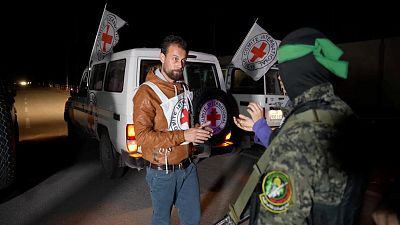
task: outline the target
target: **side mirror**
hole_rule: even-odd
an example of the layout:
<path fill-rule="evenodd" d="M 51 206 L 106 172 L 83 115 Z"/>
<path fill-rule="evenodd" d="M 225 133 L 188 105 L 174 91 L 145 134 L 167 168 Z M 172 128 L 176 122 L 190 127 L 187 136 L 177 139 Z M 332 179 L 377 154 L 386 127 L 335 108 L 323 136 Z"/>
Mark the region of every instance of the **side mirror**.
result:
<path fill-rule="evenodd" d="M 76 87 L 70 87 L 69 92 L 71 97 L 72 96 L 73 96 L 77 94 L 77 92 L 78 92 Z"/>

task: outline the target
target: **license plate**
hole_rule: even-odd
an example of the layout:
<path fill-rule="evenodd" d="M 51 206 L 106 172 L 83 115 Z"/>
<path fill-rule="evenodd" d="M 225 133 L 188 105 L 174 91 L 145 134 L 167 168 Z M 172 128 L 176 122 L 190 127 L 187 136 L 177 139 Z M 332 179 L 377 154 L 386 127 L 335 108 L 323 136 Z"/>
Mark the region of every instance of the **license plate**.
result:
<path fill-rule="evenodd" d="M 281 110 L 270 110 L 268 113 L 270 121 L 271 120 L 281 120 L 283 118 L 283 114 Z"/>

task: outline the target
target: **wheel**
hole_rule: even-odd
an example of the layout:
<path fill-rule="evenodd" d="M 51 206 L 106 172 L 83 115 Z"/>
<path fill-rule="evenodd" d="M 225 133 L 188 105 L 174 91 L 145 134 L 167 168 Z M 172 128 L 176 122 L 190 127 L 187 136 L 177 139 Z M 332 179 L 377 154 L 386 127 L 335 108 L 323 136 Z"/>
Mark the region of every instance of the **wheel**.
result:
<path fill-rule="evenodd" d="M 225 137 L 231 129 L 233 122 L 234 111 L 232 105 L 231 107 L 230 98 L 226 93 L 221 90 L 214 88 L 205 88 L 194 91 L 193 106 L 193 117 L 194 123 L 203 124 L 209 121 L 211 122 L 210 126 L 214 131 L 213 136 L 209 141 L 214 145 L 220 143 L 224 141 Z"/>
<path fill-rule="evenodd" d="M 14 183 L 16 174 L 16 137 L 13 123 L 9 108 L 5 100 L 0 96 L 0 190 L 7 187 Z"/>
<path fill-rule="evenodd" d="M 116 152 L 109 138 L 109 136 L 107 132 L 102 132 L 100 138 L 99 148 L 100 154 L 100 158 L 104 171 L 108 178 L 118 178 L 122 176 L 124 172 L 124 167 L 120 167 L 120 154 Z"/>

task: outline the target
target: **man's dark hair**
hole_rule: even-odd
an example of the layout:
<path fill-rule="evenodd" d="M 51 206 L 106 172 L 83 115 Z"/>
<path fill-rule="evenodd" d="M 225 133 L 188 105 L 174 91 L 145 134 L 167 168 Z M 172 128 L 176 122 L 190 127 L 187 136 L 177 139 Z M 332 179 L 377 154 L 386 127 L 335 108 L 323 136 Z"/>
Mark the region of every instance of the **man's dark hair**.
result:
<path fill-rule="evenodd" d="M 161 45 L 161 53 L 166 54 L 168 49 L 171 44 L 175 44 L 186 51 L 187 54 L 189 52 L 188 47 L 186 41 L 184 41 L 182 37 L 174 35 L 170 35 L 166 37 L 165 37 Z"/>

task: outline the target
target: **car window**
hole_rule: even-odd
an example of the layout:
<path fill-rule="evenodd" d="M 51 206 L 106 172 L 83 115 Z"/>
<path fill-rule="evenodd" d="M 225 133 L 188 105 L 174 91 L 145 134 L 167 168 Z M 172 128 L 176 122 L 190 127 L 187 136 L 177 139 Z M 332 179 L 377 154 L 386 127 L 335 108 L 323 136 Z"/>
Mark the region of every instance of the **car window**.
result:
<path fill-rule="evenodd" d="M 279 71 L 277 70 L 271 69 L 261 78 L 257 81 L 255 81 L 248 75 L 240 69 L 235 69 L 232 74 L 231 81 L 231 89 L 232 94 L 257 94 L 261 95 L 265 94 L 272 95 L 270 94 L 277 95 L 283 95 L 284 93 L 283 88 L 279 79 Z M 265 87 L 263 86 L 265 82 Z"/>
<path fill-rule="evenodd" d="M 236 69 L 232 75 L 231 82 L 231 92 L 234 94 L 264 94 L 264 83 L 263 78 L 259 79 L 258 81 L 254 81 L 251 77 L 241 70 L 240 69 Z"/>
<path fill-rule="evenodd" d="M 104 63 L 100 64 L 98 64 L 93 66 L 90 79 L 89 85 L 89 89 L 92 90 L 102 90 L 104 74 L 105 72 L 106 64 Z"/>
<path fill-rule="evenodd" d="M 211 87 L 218 88 L 219 84 L 217 81 L 217 72 L 216 68 L 214 64 L 206 63 L 190 62 L 186 62 L 185 68 L 183 74 L 185 80 L 188 84 L 191 90 L 194 89 L 198 89 L 207 87 Z M 159 60 L 141 60 L 140 65 L 140 84 L 144 82 L 147 74 L 150 69 L 154 67 L 160 67 L 161 63 Z"/>
<path fill-rule="evenodd" d="M 161 65 L 161 61 L 159 60 L 141 60 L 140 65 L 140 83 L 141 85 L 145 81 L 147 74 L 151 68 L 156 67 L 160 67 Z"/>
<path fill-rule="evenodd" d="M 104 89 L 105 91 L 114 92 L 122 92 L 123 88 L 125 71 L 126 59 L 121 59 L 123 60 L 113 61 L 108 64 L 108 66 L 105 81 Z"/>
<path fill-rule="evenodd" d="M 279 70 L 275 70 L 271 69 L 266 73 L 265 77 L 266 93 L 266 94 L 285 95 L 284 89 L 282 84 L 280 80 L 279 74 Z"/>
<path fill-rule="evenodd" d="M 185 79 L 188 83 L 190 89 L 212 88 L 217 88 L 219 87 L 219 83 L 217 81 L 217 77 L 218 77 L 215 65 L 214 64 L 206 63 L 191 62 L 187 62 L 185 67 L 184 74 Z"/>

